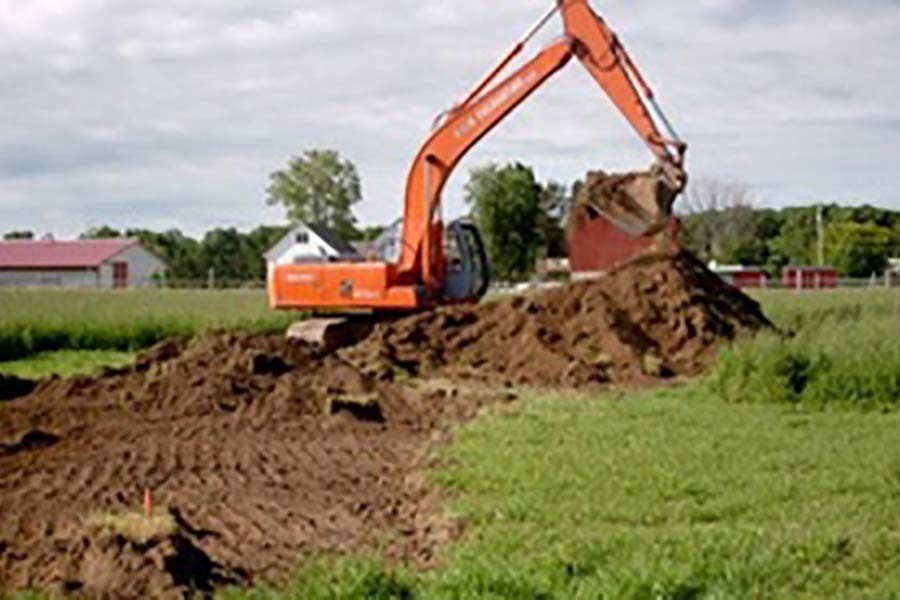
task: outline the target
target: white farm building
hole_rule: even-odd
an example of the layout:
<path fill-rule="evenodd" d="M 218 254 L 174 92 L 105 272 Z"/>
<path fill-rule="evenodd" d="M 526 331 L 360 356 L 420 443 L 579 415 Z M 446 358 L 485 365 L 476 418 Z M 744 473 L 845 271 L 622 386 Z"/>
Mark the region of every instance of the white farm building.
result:
<path fill-rule="evenodd" d="M 166 265 L 137 241 L 129 239 L 105 239 L 99 240 L 58 241 L 48 240 L 38 241 L 22 240 L 0 241 L 0 286 L 50 286 L 106 288 L 125 288 L 150 286 L 165 273 Z"/>
<path fill-rule="evenodd" d="M 283 238 L 270 249 L 265 255 L 267 266 L 270 273 L 275 266 L 315 262 L 325 262 L 337 260 L 352 260 L 361 258 L 355 248 L 334 231 L 324 225 L 300 223 L 292 227 Z"/>

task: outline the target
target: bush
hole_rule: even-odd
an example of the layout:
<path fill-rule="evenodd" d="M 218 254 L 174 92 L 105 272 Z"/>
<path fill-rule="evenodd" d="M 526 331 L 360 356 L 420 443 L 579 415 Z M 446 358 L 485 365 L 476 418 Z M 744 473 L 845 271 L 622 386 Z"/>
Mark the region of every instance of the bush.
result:
<path fill-rule="evenodd" d="M 803 303 L 794 300 L 796 307 L 791 314 L 782 314 L 782 323 L 786 321 L 796 329 L 784 335 L 766 334 L 739 343 L 723 351 L 708 380 L 715 392 L 730 402 L 767 402 L 805 404 L 822 408 L 840 404 L 869 409 L 895 409 L 900 407 L 900 340 L 889 332 L 900 331 L 900 314 L 893 306 L 880 301 L 878 294 L 871 296 L 869 305 L 857 295 L 848 303 L 842 295 L 831 296 L 831 306 L 811 306 L 803 313 Z"/>

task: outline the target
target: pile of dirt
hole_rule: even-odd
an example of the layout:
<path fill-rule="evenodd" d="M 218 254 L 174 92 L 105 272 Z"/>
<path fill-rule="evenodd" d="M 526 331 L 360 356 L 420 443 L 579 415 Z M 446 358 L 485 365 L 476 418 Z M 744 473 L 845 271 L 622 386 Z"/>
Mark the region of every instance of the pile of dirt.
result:
<path fill-rule="evenodd" d="M 3 404 L 0 416 L 0 592 L 28 589 L 83 593 L 88 596 L 173 597 L 204 591 L 221 582 L 244 583 L 287 576 L 305 553 L 365 551 L 384 545 L 391 556 L 422 565 L 431 564 L 436 547 L 457 536 L 460 525 L 440 515 L 437 496 L 420 473 L 428 456 L 427 447 L 443 436 L 450 424 L 472 417 L 481 401 L 471 396 L 452 398 L 453 390 L 412 391 L 373 382 L 345 361 L 309 346 L 275 337 L 228 335 L 201 338 L 188 343 L 166 342 L 141 357 L 135 367 L 96 378 L 54 379 L 41 383 L 31 395 Z M 99 515 L 114 518 L 139 509 L 145 489 L 150 489 L 158 511 L 172 513 L 178 529 L 159 539 L 138 542 L 114 531 L 101 531 L 94 523 Z"/>
<path fill-rule="evenodd" d="M 424 475 L 434 444 L 446 442 L 454 425 L 473 417 L 483 404 L 513 397 L 500 384 L 588 386 L 611 383 L 642 383 L 701 370 L 722 342 L 769 324 L 753 301 L 727 285 L 686 254 L 648 256 L 601 279 L 535 295 L 418 315 L 381 325 L 364 343 L 337 353 L 279 337 L 217 334 L 186 342 L 164 342 L 141 356 L 133 367 L 93 378 L 51 379 L 37 385 L 3 379 L 0 418 L 0 594 L 29 588 L 90 596 L 177 597 L 205 594 L 220 584 L 281 580 L 309 553 L 357 553 L 383 548 L 388 556 L 425 566 L 433 563 L 438 548 L 459 536 L 461 525 L 441 513 L 440 496 Z M 174 527 L 139 540 L 110 524 L 139 510 L 145 490 L 151 490 L 157 513 L 169 516 Z M 466 385 L 463 378 L 475 378 L 499 385 Z M 415 382 L 399 374 L 424 376 Z"/>
<path fill-rule="evenodd" d="M 697 374 L 711 361 L 720 345 L 745 332 L 771 327 L 756 302 L 726 283 L 686 252 L 648 254 L 597 279 L 529 296 L 520 296 L 477 306 L 452 307 L 415 316 L 378 327 L 372 337 L 343 354 L 378 379 L 389 380 L 399 372 L 413 376 L 471 378 L 510 384 L 585 386 L 614 383 L 644 383 L 654 379 Z"/>

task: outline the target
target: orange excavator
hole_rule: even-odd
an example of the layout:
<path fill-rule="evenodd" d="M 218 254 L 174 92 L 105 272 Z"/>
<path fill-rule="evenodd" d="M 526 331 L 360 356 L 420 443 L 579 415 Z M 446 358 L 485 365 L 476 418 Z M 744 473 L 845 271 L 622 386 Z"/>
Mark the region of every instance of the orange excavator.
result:
<path fill-rule="evenodd" d="M 584 0 L 555 0 L 554 6 L 462 100 L 437 118 L 433 131 L 416 156 L 407 180 L 404 217 L 381 240 L 378 260 L 357 259 L 290 264 L 276 267 L 268 285 L 272 307 L 335 314 L 403 314 L 448 304 L 478 301 L 489 288 L 489 264 L 480 232 L 474 224 L 463 220 L 444 225 L 440 209 L 442 192 L 457 163 L 480 140 L 555 73 L 577 57 L 656 157 L 656 165 L 608 205 L 595 208 L 636 235 L 662 229 L 669 221 L 674 200 L 685 184 L 684 158 L 687 146 L 679 139 L 657 103 L 652 92 L 617 36 Z M 564 24 L 564 35 L 546 47 L 510 75 L 497 81 L 530 41 L 558 12 Z M 668 135 L 661 134 L 658 122 Z"/>

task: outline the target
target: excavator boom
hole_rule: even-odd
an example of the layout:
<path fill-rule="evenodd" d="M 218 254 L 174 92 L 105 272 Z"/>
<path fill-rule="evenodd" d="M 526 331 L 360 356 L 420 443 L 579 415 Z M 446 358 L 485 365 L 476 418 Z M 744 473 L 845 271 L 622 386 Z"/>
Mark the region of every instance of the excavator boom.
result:
<path fill-rule="evenodd" d="M 399 257 L 393 261 L 324 263 L 279 266 L 270 280 L 270 301 L 276 308 L 300 308 L 321 311 L 346 311 L 363 310 L 379 312 L 413 311 L 452 301 L 478 300 L 476 293 L 448 296 L 449 269 L 445 253 L 445 227 L 440 217 L 441 195 L 450 176 L 466 153 L 573 57 L 581 62 L 658 160 L 650 180 L 640 181 L 607 206 L 602 201 L 594 208 L 622 226 L 640 232 L 662 227 L 670 215 L 671 205 L 685 183 L 683 164 L 685 148 L 660 110 L 652 92 L 614 32 L 593 12 L 587 0 L 555 0 L 554 6 L 462 100 L 440 116 L 433 131 L 413 161 L 407 180 L 403 223 L 399 243 Z M 501 75 L 524 50 L 529 41 L 558 12 L 564 24 L 564 35 L 503 79 Z M 662 135 L 656 120 L 663 124 L 667 135 Z M 468 228 L 465 239 L 472 240 L 472 231 Z"/>

